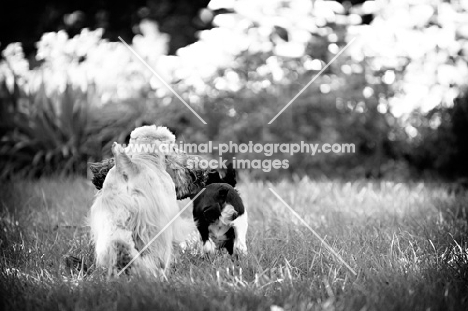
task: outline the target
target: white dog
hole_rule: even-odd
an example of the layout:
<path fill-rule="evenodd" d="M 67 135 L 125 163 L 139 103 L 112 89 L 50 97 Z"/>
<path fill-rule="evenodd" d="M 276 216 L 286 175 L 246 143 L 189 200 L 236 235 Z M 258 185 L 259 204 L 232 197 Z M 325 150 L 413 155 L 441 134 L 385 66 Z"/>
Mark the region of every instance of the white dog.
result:
<path fill-rule="evenodd" d="M 131 157 L 127 153 L 130 149 L 124 150 L 119 144 L 114 143 L 112 150 L 115 160 L 115 165 L 108 173 L 105 179 L 102 190 L 99 191 L 91 208 L 90 219 L 91 232 L 95 245 L 96 265 L 108 268 L 114 273 L 127 265 L 176 215 L 179 211 L 176 199 L 175 185 L 170 175 L 166 172 L 165 155 L 159 153 L 157 147 L 155 152 L 135 152 L 134 148 Z M 164 274 L 170 264 L 173 251 L 173 242 L 182 242 L 195 227 L 192 221 L 178 218 L 130 265 L 130 271 L 140 273 L 148 273 L 154 275 Z M 166 127 L 146 126 L 135 129 L 131 135 L 130 146 L 137 144 L 158 144 L 176 141 L 174 136 Z"/>

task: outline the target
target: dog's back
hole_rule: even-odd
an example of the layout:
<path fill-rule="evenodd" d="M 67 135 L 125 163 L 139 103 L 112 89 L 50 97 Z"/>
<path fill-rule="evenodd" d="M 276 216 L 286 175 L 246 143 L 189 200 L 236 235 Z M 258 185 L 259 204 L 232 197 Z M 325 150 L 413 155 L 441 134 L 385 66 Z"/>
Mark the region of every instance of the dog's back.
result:
<path fill-rule="evenodd" d="M 180 242 L 193 228 L 190 222 L 177 217 L 179 209 L 176 199 L 175 186 L 170 175 L 166 172 L 164 156 L 157 153 L 134 153 L 131 158 L 123 147 L 115 142 L 112 149 L 115 161 L 115 166 L 108 173 L 101 190 L 91 208 L 90 223 L 95 246 L 97 265 L 119 270 L 128 264 L 130 260 L 135 259 L 131 267 L 135 270 L 155 275 L 166 270 L 169 266 L 172 254 L 172 242 Z M 146 128 L 134 130 L 145 137 L 151 134 L 168 136 L 167 132 L 157 128 Z M 132 132 L 132 140 L 138 138 Z"/>

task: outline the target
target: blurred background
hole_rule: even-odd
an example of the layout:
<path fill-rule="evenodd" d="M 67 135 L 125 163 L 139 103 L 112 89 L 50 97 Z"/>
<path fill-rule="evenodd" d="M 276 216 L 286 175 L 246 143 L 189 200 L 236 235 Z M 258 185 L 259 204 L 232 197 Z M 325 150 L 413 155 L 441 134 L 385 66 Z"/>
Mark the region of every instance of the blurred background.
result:
<path fill-rule="evenodd" d="M 14 0 L 4 3 L 0 12 L 0 178 L 31 177 L 78 174 L 86 175 L 88 162 L 97 161 L 110 156 L 110 144 L 114 141 L 125 143 L 134 127 L 149 124 L 165 125 L 175 132 L 178 139 L 190 143 L 212 141 L 255 142 L 276 142 L 355 143 L 357 153 L 337 155 L 279 155 L 275 157 L 289 160 L 289 169 L 266 172 L 252 170 L 249 175 L 261 179 L 301 178 L 306 175 L 313 178 L 419 180 L 455 181 L 468 185 L 468 98 L 466 94 L 468 78 L 468 0 L 384 0 L 380 1 L 266 0 L 167 0 L 109 1 Z M 191 106 L 208 124 L 204 125 L 118 40 L 119 36 L 135 49 Z M 355 41 L 271 126 L 266 124 L 354 37 Z M 232 155 L 240 157 L 269 158 L 263 155 Z"/>

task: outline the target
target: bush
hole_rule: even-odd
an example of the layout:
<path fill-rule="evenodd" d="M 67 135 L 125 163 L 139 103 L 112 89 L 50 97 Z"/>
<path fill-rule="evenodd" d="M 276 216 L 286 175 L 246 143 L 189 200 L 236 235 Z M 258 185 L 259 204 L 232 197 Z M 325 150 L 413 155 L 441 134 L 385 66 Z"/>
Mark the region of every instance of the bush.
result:
<path fill-rule="evenodd" d="M 412 11 L 425 11 L 420 19 L 411 19 L 409 15 L 401 16 L 400 5 L 394 1 L 383 7 L 371 5 L 350 7 L 333 1 L 295 2 L 272 1 L 253 8 L 247 16 L 240 7 L 213 10 L 213 29 L 202 31 L 196 43 L 179 49 L 174 56 L 166 56 L 168 36 L 159 32 L 158 24 L 147 18 L 138 23 L 140 33 L 134 36 L 131 45 L 209 124 L 204 127 L 123 44 L 102 39 L 102 30 L 84 30 L 70 38 L 65 31 L 44 34 L 38 45 L 36 58 L 41 61 L 37 68 L 29 68 L 20 44 L 8 45 L 3 54 L 5 61 L 0 62 L 0 81 L 12 75 L 21 79 L 8 94 L 8 100 L 18 105 L 23 94 L 34 93 L 27 101 L 27 112 L 15 110 L 7 116 L 14 123 L 3 131 L 2 164 L 4 176 L 48 174 L 52 172 L 84 172 L 87 160 L 110 156 L 110 145 L 113 141 L 126 142 L 132 129 L 145 124 L 166 125 L 174 131 L 179 140 L 194 143 L 207 141 L 264 142 L 354 143 L 357 153 L 340 155 L 279 155 L 280 159 L 289 159 L 289 169 L 266 174 L 254 172 L 254 177 L 275 179 L 294 174 L 354 178 L 410 177 L 411 173 L 446 170 L 445 176 L 466 175 L 464 140 L 461 134 L 467 126 L 463 105 L 458 104 L 453 109 L 437 107 L 456 96 L 467 73 L 463 45 L 468 37 L 464 31 L 456 31 L 461 21 L 445 17 L 455 13 L 466 16 L 466 7 L 441 1 L 409 5 Z M 365 34 L 336 59 L 272 125 L 266 125 L 350 40 Z M 370 28 L 360 17 L 374 13 L 374 24 Z M 415 124 L 406 122 L 406 113 L 416 107 L 422 110 L 410 118 Z M 404 17 L 407 23 L 402 27 L 393 27 Z M 64 80 L 71 84 L 62 92 Z M 255 158 L 261 160 L 269 157 L 256 154 Z M 432 126 L 438 118 L 442 126 Z M 230 154 L 241 158 L 254 156 Z M 438 106 L 427 115 L 426 110 Z"/>
<path fill-rule="evenodd" d="M 468 137 L 466 134 L 468 131 L 468 97 L 465 95 L 455 100 L 453 107 L 437 107 L 426 114 L 413 112 L 411 122 L 418 130 L 419 135 L 413 139 L 412 146 L 407 157 L 410 163 L 417 173 L 425 175 L 429 174 L 451 180 L 459 180 L 465 183 L 468 179 Z"/>
<path fill-rule="evenodd" d="M 201 137 L 191 124 L 194 118 L 189 111 L 182 108 L 177 104 L 163 105 L 157 100 L 138 99 L 115 102 L 101 106 L 91 105 L 90 94 L 68 84 L 63 92 L 57 92 L 48 96 L 43 86 L 37 92 L 27 97 L 19 91 L 15 94 L 9 94 L 5 85 L 3 87 L 2 124 L 0 155 L 0 178 L 25 177 L 38 177 L 44 175 L 53 175 L 86 174 L 88 162 L 95 162 L 111 156 L 111 145 L 114 141 L 126 143 L 132 130 L 138 126 L 153 124 L 168 125 L 179 137 L 191 140 L 205 141 L 207 137 Z"/>
<path fill-rule="evenodd" d="M 44 87 L 40 88 L 38 92 L 26 98 L 19 98 L 11 105 L 13 109 L 2 116 L 7 124 L 4 130 L 0 152 L 1 163 L 0 168 L 0 177 L 25 176 L 37 176 L 56 173 L 67 174 L 74 172 L 85 172 L 87 159 L 96 159 L 98 154 L 92 134 L 89 130 L 89 125 L 90 108 L 87 101 L 86 94 L 67 85 L 63 93 L 52 96 L 46 96 Z"/>

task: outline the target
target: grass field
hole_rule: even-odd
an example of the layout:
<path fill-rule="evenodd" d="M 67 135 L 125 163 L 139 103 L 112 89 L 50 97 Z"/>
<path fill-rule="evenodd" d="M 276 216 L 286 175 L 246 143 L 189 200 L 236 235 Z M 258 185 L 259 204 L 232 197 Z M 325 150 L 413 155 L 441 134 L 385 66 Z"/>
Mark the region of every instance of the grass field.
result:
<path fill-rule="evenodd" d="M 93 199 L 94 189 L 87 180 L 77 179 L 49 179 L 5 185 L 1 187 L 0 280 L 0 294 L 4 310 L 54 309 L 63 310 L 269 310 L 307 310 L 468 310 L 468 194 L 450 194 L 445 185 L 422 184 L 370 183 L 365 182 L 343 183 L 301 181 L 273 184 L 241 183 L 238 188 L 249 210 L 250 224 L 248 236 L 249 255 L 235 262 L 226 254 L 208 259 L 187 251 L 179 256 L 167 281 L 123 277 L 109 280 L 93 266 L 93 254 L 84 220 Z M 356 277 L 327 250 L 313 234 L 269 191 L 270 186 L 331 245 L 356 272 Z M 68 269 L 63 259 L 66 254 L 82 257 L 89 268 L 87 274 Z"/>

